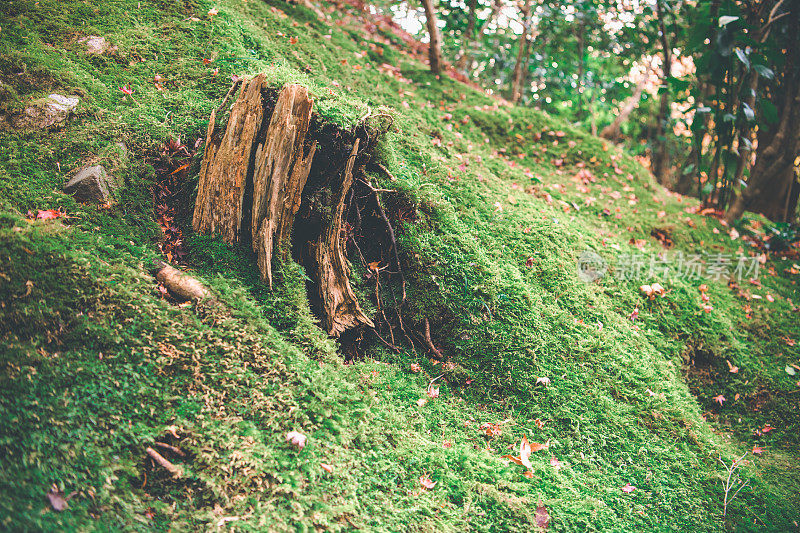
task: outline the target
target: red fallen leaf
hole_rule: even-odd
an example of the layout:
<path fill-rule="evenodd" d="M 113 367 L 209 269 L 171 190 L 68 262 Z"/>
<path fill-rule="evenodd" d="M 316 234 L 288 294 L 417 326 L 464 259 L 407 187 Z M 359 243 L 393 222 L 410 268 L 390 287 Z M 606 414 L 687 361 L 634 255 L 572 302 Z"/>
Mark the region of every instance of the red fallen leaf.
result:
<path fill-rule="evenodd" d="M 762 433 L 767 433 L 775 429 L 775 428 L 770 425 L 771 424 L 766 424 L 761 430 Z"/>
<path fill-rule="evenodd" d="M 439 395 L 440 388 L 439 387 L 435 387 L 432 385 L 430 385 L 427 390 L 427 395 L 431 398 L 437 398 Z"/>
<path fill-rule="evenodd" d="M 422 368 L 421 367 L 418 363 L 412 363 L 410 366 L 411 371 L 415 373 L 417 373 L 421 372 Z"/>
<path fill-rule="evenodd" d="M 534 443 L 530 443 L 531 451 L 534 452 L 540 451 L 545 449 L 549 449 L 549 441 L 550 443 L 549 439 L 545 444 Z"/>
<path fill-rule="evenodd" d="M 535 423 L 537 427 L 537 428 L 541 429 L 543 428 L 545 424 L 541 419 L 537 418 L 536 420 L 535 418 Z"/>
<path fill-rule="evenodd" d="M 120 91 L 127 95 L 131 95 L 133 94 L 133 90 L 129 84 L 126 85 L 118 88 Z"/>
<path fill-rule="evenodd" d="M 320 467 L 325 471 L 328 473 L 332 473 L 333 471 L 333 466 L 329 464 L 324 463 L 320 463 Z"/>
<path fill-rule="evenodd" d="M 551 457 L 550 461 L 550 465 L 557 470 L 558 470 L 563 466 L 561 462 L 555 457 Z"/>
<path fill-rule="evenodd" d="M 739 369 L 739 367 L 732 364 L 730 361 L 726 360 L 726 362 L 729 368 L 729 372 L 732 373 L 738 373 Z"/>
<path fill-rule="evenodd" d="M 639 317 L 639 310 L 637 306 L 629 316 L 628 318 L 633 321 L 634 320 Z"/>
<path fill-rule="evenodd" d="M 428 490 L 430 490 L 434 488 L 437 483 L 437 482 L 432 481 L 428 475 L 426 474 L 422 474 L 424 475 L 420 476 L 419 481 L 422 487 Z"/>
<path fill-rule="evenodd" d="M 550 516 L 548 511 L 540 500 L 536 508 L 534 517 L 535 521 L 535 526 L 541 529 L 545 529 L 548 527 L 550 520 Z"/>
<path fill-rule="evenodd" d="M 534 257 L 528 257 L 526 261 L 526 266 L 530 268 L 531 267 L 535 264 L 535 260 Z"/>
<path fill-rule="evenodd" d="M 722 405 L 725 400 L 726 400 L 723 395 L 718 395 L 718 396 L 711 398 L 715 401 Z"/>
<path fill-rule="evenodd" d="M 528 470 L 523 474 L 523 476 L 529 479 L 533 478 L 533 472 L 529 470 Z"/>
<path fill-rule="evenodd" d="M 531 446 L 526 437 L 524 435 L 520 444 L 520 456 L 516 457 L 509 455 L 505 455 L 501 457 L 507 459 L 508 459 L 518 465 L 527 467 L 528 469 L 532 469 L 532 465 L 530 462 L 529 458 L 532 451 Z"/>
<path fill-rule="evenodd" d="M 57 210 L 38 210 L 36 218 L 41 220 L 52 219 L 63 217 L 66 214 L 59 209 Z"/>
<path fill-rule="evenodd" d="M 762 454 L 764 450 L 763 448 L 756 445 L 755 444 L 752 450 L 752 453 L 755 454 L 761 455 Z"/>
<path fill-rule="evenodd" d="M 634 491 L 637 488 L 629 483 L 628 483 L 620 489 L 626 493 L 630 493 Z"/>
<path fill-rule="evenodd" d="M 480 429 L 484 430 L 488 437 L 494 437 L 498 436 L 502 433 L 502 429 L 500 424 L 493 424 L 488 422 L 481 425 Z"/>
<path fill-rule="evenodd" d="M 453 444 L 453 442 L 447 439 L 446 438 L 443 442 L 443 447 L 446 448 L 452 448 Z"/>
<path fill-rule="evenodd" d="M 212 61 L 211 59 L 207 58 L 203 58 L 202 61 L 204 65 L 207 65 L 211 63 Z"/>
<path fill-rule="evenodd" d="M 289 42 L 292 46 L 293 45 L 297 44 L 298 40 L 298 38 L 293 36 L 294 37 L 290 37 Z"/>

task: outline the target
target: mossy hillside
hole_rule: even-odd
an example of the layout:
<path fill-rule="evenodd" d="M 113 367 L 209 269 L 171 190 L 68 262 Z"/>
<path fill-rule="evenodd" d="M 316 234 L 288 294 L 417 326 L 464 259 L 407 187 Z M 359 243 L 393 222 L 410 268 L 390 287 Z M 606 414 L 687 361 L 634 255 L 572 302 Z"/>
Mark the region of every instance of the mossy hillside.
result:
<path fill-rule="evenodd" d="M 57 224 L 15 220 L 6 233 L 15 296 L 24 294 L 28 279 L 43 292 L 31 294 L 44 309 L 70 309 L 65 280 L 72 280 L 88 300 L 105 297 L 111 301 L 90 317 L 97 344 L 84 343 L 82 323 L 67 322 L 65 338 L 44 334 L 58 319 L 26 310 L 27 300 L 17 298 L 4 323 L 31 322 L 21 341 L 25 355 L 42 345 L 73 361 L 68 367 L 45 359 L 26 382 L 9 372 L 7 396 L 30 399 L 6 410 L 31 425 L 26 440 L 15 421 L 4 441 L 16 457 L 32 453 L 37 437 L 57 443 L 67 460 L 24 461 L 3 480 L 13 490 L 6 514 L 18 524 L 131 525 L 214 523 L 214 503 L 240 527 L 301 523 L 332 528 L 509 529 L 525 522 L 539 497 L 549 506 L 556 530 L 638 530 L 664 527 L 714 529 L 721 513 L 717 454 L 728 460 L 753 444 L 749 432 L 767 422 L 778 428 L 764 437 L 768 453 L 747 467 L 751 483 L 732 505 L 729 516 L 743 529 L 757 520 L 778 531 L 796 520 L 796 470 L 788 466 L 795 451 L 792 383 L 781 369 L 798 354 L 778 340 L 794 331 L 788 302 L 796 289 L 780 261 L 763 284 L 779 298 L 756 309 L 754 323 L 744 319 L 743 306 L 723 284 L 709 283 L 715 313 L 703 313 L 696 282 L 670 282 L 665 299 L 642 300 L 635 283 L 582 284 L 575 277 L 575 256 L 590 247 L 612 260 L 611 243 L 631 252 L 630 237 L 648 240 L 651 227 L 671 224 L 676 247 L 688 251 L 707 246 L 737 248 L 715 221 L 683 212 L 685 204 L 656 189 L 644 171 L 622 153 L 535 111 L 503 106 L 464 86 L 429 75 L 420 64 L 402 59 L 402 79 L 379 67 L 381 57 L 366 48 L 355 18 L 330 26 L 303 9 L 275 3 L 106 4 L 69 10 L 23 2 L 3 30 L 3 63 L 50 75 L 59 89 L 85 92 L 81 115 L 60 133 L 3 134 L 4 197 L 13 210 L 64 207 L 73 218 L 68 236 L 50 234 Z M 289 265 L 273 294 L 257 282 L 246 256 L 207 237 L 192 238 L 190 259 L 234 314 L 220 320 L 206 310 L 176 309 L 159 300 L 144 271 L 155 255 L 148 191 L 160 142 L 180 135 L 187 144 L 204 134 L 208 116 L 229 86 L 231 74 L 270 73 L 276 84 L 294 80 L 311 86 L 322 116 L 346 128 L 381 104 L 394 108 L 396 130 L 383 151 L 396 181 L 372 176 L 415 201 L 420 218 L 399 228 L 402 256 L 410 277 L 413 314 L 433 319 L 434 337 L 458 365 L 453 387 L 443 382 L 440 398 L 418 406 L 429 380 L 443 373 L 439 366 L 411 353 L 391 354 L 376 346 L 362 363 L 341 367 L 332 343 L 315 329 L 305 299 L 302 271 Z M 121 139 L 129 146 L 129 162 L 110 160 L 125 175 L 127 198 L 108 210 L 79 205 L 56 191 L 71 170 Z M 176 484 L 158 476 L 142 489 L 143 446 L 170 423 L 183 428 L 194 456 L 188 482 Z M 87 404 L 59 405 L 53 384 L 67 391 L 75 367 L 109 366 L 76 378 L 85 395 L 126 416 L 108 423 L 118 437 L 69 438 L 84 433 Z M 687 345 L 711 350 L 714 383 L 701 382 L 699 406 L 683 382 L 681 354 Z M 498 459 L 525 435 L 552 448 L 535 456 L 532 480 Z M 580 163 L 604 180 L 590 188 L 631 188 L 638 204 L 605 194 L 590 206 L 572 180 Z M 68 492 L 92 485 L 97 499 L 83 493 L 66 513 L 41 515 L 43 492 L 57 478 Z M 84 57 L 75 30 L 106 35 L 119 49 L 112 59 Z M 699 415 L 722 413 L 743 442 L 717 437 Z M 29 262 L 44 256 L 64 265 L 97 255 L 100 259 L 74 274 Z M 282 440 L 286 431 L 299 428 L 310 435 L 310 445 L 298 454 Z M 109 338 L 129 364 L 125 371 L 98 358 Z M 90 392 L 97 382 L 135 383 L 113 398 Z M 125 323 L 126 298 L 148 311 L 137 328 Z M 766 391 L 771 395 L 759 412 L 731 398 Z M 258 374 L 266 359 L 281 370 L 256 376 L 233 370 L 254 359 Z M 488 440 L 479 424 L 505 421 L 501 436 Z M 416 479 L 425 472 L 439 484 L 424 492 Z M 722 391 L 733 405 L 714 409 L 711 398 Z M 58 407 L 55 423 L 42 424 L 34 418 Z M 122 271 L 110 289 L 90 280 L 114 279 L 106 269 Z M 406 373 L 410 362 L 421 362 L 428 377 Z M 108 485 L 103 474 L 119 462 L 118 480 Z M 22 99 L 36 95 L 32 85 L 14 88 Z M 199 359 L 203 388 L 195 384 L 193 359 Z M 153 87 L 155 73 L 167 79 L 164 92 Z M 630 496 L 618 489 L 628 481 L 640 488 Z M 727 373 L 726 357 L 742 368 L 738 374 Z M 143 361 L 162 366 L 141 377 Z M 133 86 L 133 98 L 123 98 L 118 86 Z M 131 415 L 129 406 L 142 404 L 152 410 Z M 318 462 L 334 464 L 334 475 L 324 474 Z M 558 471 L 549 464 L 550 454 L 566 464 Z M 760 337 L 764 323 L 780 334 Z M 637 322 L 626 319 L 636 305 L 641 309 Z M 121 427 L 140 416 L 136 432 Z M 552 378 L 550 387 L 534 384 L 543 375 Z M 11 364 L 33 367 L 22 354 Z M 255 343 L 270 347 L 256 354 L 248 348 Z M 528 185 L 541 187 L 538 195 L 523 192 Z M 93 460 L 68 460 L 83 453 Z"/>

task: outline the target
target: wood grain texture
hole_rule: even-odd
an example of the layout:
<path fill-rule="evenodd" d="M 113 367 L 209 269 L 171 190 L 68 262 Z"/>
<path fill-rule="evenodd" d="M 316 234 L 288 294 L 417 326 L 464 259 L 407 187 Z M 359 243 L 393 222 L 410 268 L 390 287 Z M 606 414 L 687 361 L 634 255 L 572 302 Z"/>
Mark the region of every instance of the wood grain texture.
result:
<path fill-rule="evenodd" d="M 316 145 L 312 144 L 305 154 L 305 140 L 311 118 L 312 102 L 305 87 L 298 85 L 287 85 L 280 93 L 263 141 L 257 146 L 253 174 L 253 196 L 251 228 L 253 250 L 256 254 L 262 279 L 272 286 L 272 256 L 275 248 L 287 250 L 295 214 L 300 207 L 301 195 L 309 173 Z"/>
<path fill-rule="evenodd" d="M 345 199 L 353 181 L 352 172 L 360 140 L 356 139 L 352 151 L 345 167 L 340 188 L 335 194 L 333 204 L 334 210 L 327 227 L 323 231 L 319 241 L 313 244 L 319 285 L 319 295 L 323 304 L 324 326 L 330 336 L 337 337 L 346 330 L 365 325 L 374 327 L 373 323 L 363 312 L 349 282 L 349 267 L 345 256 L 341 238 Z"/>
<path fill-rule="evenodd" d="M 262 91 L 266 88 L 265 76 L 261 74 L 243 83 L 238 98 L 232 107 L 225 132 L 218 140 L 213 133 L 217 115 L 213 112 L 207 133 L 206 149 L 199 178 L 198 196 L 193 218 L 193 227 L 196 233 L 211 234 L 219 234 L 225 242 L 232 244 L 240 241 L 244 197 L 254 143 L 262 125 L 264 107 Z"/>

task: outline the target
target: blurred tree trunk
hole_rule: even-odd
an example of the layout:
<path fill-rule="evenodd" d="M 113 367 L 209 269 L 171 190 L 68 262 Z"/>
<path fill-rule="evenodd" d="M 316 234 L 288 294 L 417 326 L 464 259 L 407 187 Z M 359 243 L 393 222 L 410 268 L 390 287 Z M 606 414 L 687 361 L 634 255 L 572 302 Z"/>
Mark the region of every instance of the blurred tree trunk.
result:
<path fill-rule="evenodd" d="M 426 23 L 430 41 L 429 46 L 429 59 L 431 72 L 438 75 L 441 70 L 441 39 L 437 24 L 436 15 L 433 0 L 422 0 L 422 2 L 426 17 Z"/>
<path fill-rule="evenodd" d="M 658 24 L 660 41 L 663 54 L 662 83 L 659 110 L 655 132 L 655 145 L 652 151 L 651 166 L 652 171 L 659 183 L 664 184 L 669 183 L 669 157 L 666 136 L 670 110 L 669 87 L 669 79 L 671 75 L 671 68 L 672 56 L 666 33 L 665 15 L 662 4 L 662 0 L 657 0 L 655 5 Z"/>
<path fill-rule="evenodd" d="M 792 219 L 797 200 L 795 166 L 795 161 L 800 155 L 800 94 L 796 83 L 791 83 L 787 86 L 781 107 L 781 118 L 778 127 L 759 131 L 756 158 L 747 186 L 732 203 L 726 215 L 726 220 L 730 223 L 740 218 L 744 212 L 748 210 L 761 213 L 773 220 L 778 221 Z"/>
<path fill-rule="evenodd" d="M 578 24 L 578 62 L 577 85 L 577 113 L 576 117 L 579 121 L 582 120 L 583 112 L 583 83 L 585 67 L 585 32 L 586 24 L 585 19 L 582 15 Z"/>
<path fill-rule="evenodd" d="M 797 71 L 800 42 L 800 21 L 794 18 L 787 32 L 791 37 L 784 45 L 786 53 L 783 69 L 777 76 L 774 84 L 766 94 L 778 111 L 778 124 L 758 129 L 756 156 L 746 187 L 731 203 L 725 218 L 730 223 L 738 219 L 748 210 L 760 213 L 775 221 L 793 220 L 797 202 L 798 187 L 795 163 L 800 156 L 800 75 Z M 774 13 L 774 9 L 764 31 L 766 35 Z M 790 17 L 796 14 L 788 12 Z"/>
<path fill-rule="evenodd" d="M 528 50 L 531 44 L 530 39 L 530 35 L 532 20 L 531 14 L 532 8 L 532 0 L 526 0 L 521 11 L 521 16 L 523 24 L 523 30 L 519 40 L 518 52 L 512 78 L 512 82 L 511 101 L 515 103 L 518 101 L 521 95 L 524 67 L 528 67 L 525 58 L 529 56 Z"/>
<path fill-rule="evenodd" d="M 472 37 L 475 29 L 477 17 L 477 0 L 470 0 L 469 4 L 468 21 L 468 25 L 464 34 L 461 52 L 456 62 L 456 68 L 460 71 L 465 72 L 469 61 L 469 52 L 472 42 Z"/>
<path fill-rule="evenodd" d="M 635 88 L 633 93 L 621 106 L 613 123 L 602 129 L 599 136 L 613 142 L 617 142 L 621 135 L 621 125 L 627 121 L 631 114 L 638 106 L 641 100 L 641 96 L 647 81 L 647 74 L 645 74 Z"/>

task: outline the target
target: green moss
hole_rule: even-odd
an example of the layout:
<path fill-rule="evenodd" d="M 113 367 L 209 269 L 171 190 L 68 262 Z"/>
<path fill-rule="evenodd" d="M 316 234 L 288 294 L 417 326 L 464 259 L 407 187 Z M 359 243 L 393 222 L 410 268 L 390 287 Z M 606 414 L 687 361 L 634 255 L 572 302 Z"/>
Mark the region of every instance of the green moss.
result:
<path fill-rule="evenodd" d="M 551 512 L 553 531 L 718 530 L 721 526 L 720 465 L 759 444 L 767 449 L 739 470 L 751 483 L 730 505 L 726 528 L 790 531 L 798 517 L 797 388 L 783 367 L 798 360 L 794 307 L 799 296 L 790 261 L 769 258 L 761 287 L 742 286 L 765 299 L 744 301 L 723 282 L 705 280 L 714 311 L 703 312 L 697 280 L 658 280 L 668 289 L 664 298 L 645 299 L 635 283 L 607 277 L 591 285 L 577 280 L 575 260 L 585 248 L 596 250 L 612 264 L 639 239 L 653 252 L 662 246 L 649 235 L 653 227 L 669 228 L 676 251 L 735 250 L 740 246 L 716 220 L 683 211 L 691 202 L 668 194 L 627 154 L 536 110 L 500 105 L 477 90 L 432 75 L 396 48 L 378 42 L 370 48 L 361 28 L 337 10 L 332 25 L 303 8 L 283 2 L 132 1 L 96 2 L 42 0 L 9 4 L 0 37 L 0 78 L 16 109 L 53 90 L 82 96 L 77 115 L 52 132 L 0 132 L 0 337 L 3 369 L 0 375 L 1 524 L 8 529 L 207 529 L 224 517 L 239 517 L 237 529 L 525 530 L 540 499 Z M 151 190 L 162 142 L 179 137 L 189 146 L 205 135 L 209 116 L 231 84 L 230 76 L 265 72 L 274 86 L 294 81 L 310 87 L 320 119 L 349 130 L 371 112 L 391 113 L 394 128 L 379 144 L 375 155 L 396 177 L 370 176 L 378 186 L 401 191 L 383 198 L 390 217 L 407 208 L 415 215 L 395 226 L 409 291 L 404 315 L 410 328 L 430 319 L 434 341 L 452 361 L 447 367 L 427 358 L 420 343 L 390 354 L 381 344 L 365 346 L 361 359 L 344 366 L 334 341 L 325 337 L 309 307 L 305 274 L 298 264 L 277 265 L 274 291 L 262 284 L 249 252 L 191 232 L 184 212 L 189 265 L 222 301 L 214 306 L 177 307 L 161 299 L 147 269 L 158 256 Z M 119 201 L 109 209 L 80 204 L 58 191 L 72 172 L 89 162 L 101 162 L 125 183 Z M 160 438 L 181 446 L 187 457 L 170 457 L 186 471 L 177 481 L 145 459 L 144 449 Z M 500 457 L 515 451 L 522 436 L 551 447 L 533 455 L 532 479 Z M 48 510 L 45 494 L 52 483 L 77 494 L 63 514 Z M 78 39 L 103 34 L 117 50 L 102 56 L 86 56 Z M 68 219 L 28 221 L 26 212 L 63 207 Z M 352 278 L 363 300 L 375 287 L 355 261 Z M 181 189 L 188 208 L 196 185 L 199 155 Z M 300 451 L 284 439 L 294 429 L 309 435 L 309 444 Z M 440 397 L 418 405 L 432 379 L 439 377 Z M 503 433 L 490 439 L 480 427 L 484 422 L 501 423 Z M 418 484 L 424 473 L 438 483 L 430 492 Z M 752 432 L 768 423 L 777 428 L 757 439 Z M 597 181 L 583 183 L 574 175 L 588 169 Z M 402 68 L 398 77 L 380 65 L 384 62 Z M 629 495 L 619 489 L 628 482 L 638 489 Z"/>

